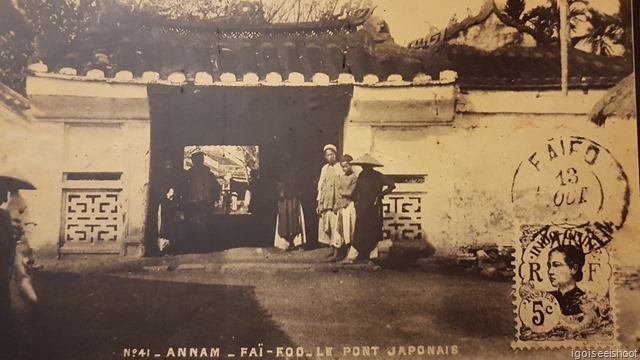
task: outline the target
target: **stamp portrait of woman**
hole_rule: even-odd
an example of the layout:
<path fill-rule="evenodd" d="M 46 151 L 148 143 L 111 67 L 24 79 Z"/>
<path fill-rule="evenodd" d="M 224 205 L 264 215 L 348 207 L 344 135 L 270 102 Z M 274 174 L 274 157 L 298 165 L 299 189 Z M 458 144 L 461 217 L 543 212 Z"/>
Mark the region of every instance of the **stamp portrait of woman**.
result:
<path fill-rule="evenodd" d="M 548 274 L 550 282 L 557 289 L 549 293 L 556 298 L 560 306 L 562 317 L 561 326 L 573 330 L 581 330 L 590 326 L 596 316 L 595 310 L 586 299 L 586 293 L 578 287 L 578 283 L 583 280 L 583 268 L 585 264 L 585 255 L 582 250 L 573 245 L 559 245 L 549 251 L 548 266 Z"/>

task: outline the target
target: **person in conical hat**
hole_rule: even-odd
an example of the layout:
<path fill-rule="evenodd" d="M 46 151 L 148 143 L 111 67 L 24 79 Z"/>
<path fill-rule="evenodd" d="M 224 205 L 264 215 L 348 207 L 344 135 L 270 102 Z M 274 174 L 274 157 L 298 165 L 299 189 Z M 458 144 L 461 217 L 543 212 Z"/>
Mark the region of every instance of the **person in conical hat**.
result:
<path fill-rule="evenodd" d="M 392 192 L 395 188 L 395 184 L 390 178 L 375 170 L 374 167 L 380 167 L 384 166 L 370 154 L 366 154 L 352 161 L 352 164 L 361 166 L 362 170 L 359 175 L 356 184 L 354 192 L 356 215 L 356 220 L 352 245 L 357 251 L 357 261 L 365 261 L 369 259 L 372 252 L 377 248 L 377 244 L 382 240 L 383 235 L 382 231 L 383 221 L 382 198 L 386 195 Z"/>
<path fill-rule="evenodd" d="M 376 159 L 372 156 L 367 153 L 357 158 L 352 161 L 351 162 L 352 165 L 358 165 L 363 167 L 366 166 L 373 168 L 374 167 L 383 167 L 383 164 Z"/>
<path fill-rule="evenodd" d="M 322 244 L 331 246 L 332 251 L 327 257 L 333 257 L 336 251 L 333 245 L 333 240 L 338 236 L 337 231 L 337 216 L 334 210 L 337 201 L 339 197 L 338 190 L 338 182 L 342 169 L 337 160 L 337 147 L 332 144 L 326 144 L 323 149 L 324 156 L 326 163 L 322 168 L 317 189 L 317 207 L 316 211 L 319 217 L 318 234 L 318 241 Z"/>

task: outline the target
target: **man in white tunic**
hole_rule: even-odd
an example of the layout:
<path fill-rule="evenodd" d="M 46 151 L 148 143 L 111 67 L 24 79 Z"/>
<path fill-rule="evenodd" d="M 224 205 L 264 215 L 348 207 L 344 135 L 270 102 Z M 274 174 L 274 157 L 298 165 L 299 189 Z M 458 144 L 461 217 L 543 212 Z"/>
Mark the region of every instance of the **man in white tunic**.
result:
<path fill-rule="evenodd" d="M 320 217 L 319 222 L 319 232 L 318 239 L 321 244 L 332 245 L 332 251 L 329 257 L 333 257 L 335 253 L 335 249 L 333 246 L 333 240 L 338 236 L 337 229 L 337 215 L 334 211 L 336 203 L 339 198 L 338 189 L 338 185 L 339 177 L 342 172 L 341 166 L 337 161 L 337 149 L 335 145 L 327 144 L 323 149 L 325 159 L 327 163 L 323 166 L 318 184 L 317 203 L 317 213 Z"/>

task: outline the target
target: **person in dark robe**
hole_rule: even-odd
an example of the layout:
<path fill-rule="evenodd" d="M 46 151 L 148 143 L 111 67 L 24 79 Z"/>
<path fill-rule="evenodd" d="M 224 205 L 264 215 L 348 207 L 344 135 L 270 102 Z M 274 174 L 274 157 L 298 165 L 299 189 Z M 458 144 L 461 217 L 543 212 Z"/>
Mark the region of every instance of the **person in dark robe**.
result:
<path fill-rule="evenodd" d="M 283 168 L 279 173 L 280 179 L 277 185 L 277 195 L 278 199 L 277 208 L 276 230 L 274 246 L 285 251 L 290 251 L 297 248 L 302 250 L 301 246 L 306 243 L 306 234 L 303 210 L 301 203 L 301 190 L 298 180 L 298 172 L 290 154 L 286 152 L 283 158 Z"/>
<path fill-rule="evenodd" d="M 16 244 L 11 216 L 8 211 L 0 208 L 0 325 L 0 355 L 3 355 L 4 351 L 8 349 L 11 336 L 11 332 L 9 324 L 11 323 L 11 305 L 10 286 L 12 275 L 16 248 Z M 7 200 L 8 189 L 0 187 L 0 205 L 4 204 Z"/>
<path fill-rule="evenodd" d="M 383 219 L 382 198 L 386 195 L 390 193 L 395 189 L 395 185 L 392 180 L 374 169 L 374 167 L 384 166 L 369 154 L 366 154 L 350 163 L 353 165 L 358 165 L 363 168 L 358 177 L 353 195 L 355 199 L 356 219 L 352 245 L 358 253 L 355 261 L 364 261 L 368 260 L 372 251 L 377 248 L 377 244 L 382 240 L 383 236 L 382 230 L 383 224 Z"/>
<path fill-rule="evenodd" d="M 219 201 L 222 188 L 215 174 L 204 163 L 204 153 L 198 151 L 191 154 L 192 167 L 185 172 L 184 193 L 181 197 L 182 204 L 181 205 L 185 218 L 190 224 L 190 228 L 187 233 L 190 238 L 190 242 L 203 250 L 211 249 L 214 244 L 215 239 L 211 239 L 214 232 L 212 225 L 215 208 L 215 204 Z"/>
<path fill-rule="evenodd" d="M 183 197 L 185 216 L 190 220 L 201 223 L 205 223 L 213 215 L 215 207 L 215 203 L 219 200 L 221 191 L 221 186 L 213 172 L 204 163 L 204 153 L 200 152 L 195 152 L 191 155 L 192 167 L 185 172 L 185 193 Z"/>
<path fill-rule="evenodd" d="M 179 187 L 177 183 L 177 179 L 173 165 L 170 160 L 166 160 L 163 164 L 161 176 L 159 179 L 158 194 L 159 201 L 158 214 L 158 246 L 161 253 L 167 248 L 171 246 L 171 242 L 175 240 L 177 235 L 178 219 L 178 197 Z"/>

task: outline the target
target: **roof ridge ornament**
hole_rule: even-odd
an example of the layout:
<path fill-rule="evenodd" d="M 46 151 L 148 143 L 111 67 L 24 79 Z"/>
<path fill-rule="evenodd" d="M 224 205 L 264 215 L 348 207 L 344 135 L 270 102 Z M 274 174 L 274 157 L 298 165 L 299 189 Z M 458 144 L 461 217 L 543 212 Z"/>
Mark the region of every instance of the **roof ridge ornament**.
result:
<path fill-rule="evenodd" d="M 457 19 L 452 18 L 452 22 L 445 28 L 428 34 L 424 37 L 410 42 L 407 46 L 410 49 L 426 49 L 438 43 L 447 41 L 455 37 L 461 31 L 463 31 L 486 20 L 494 11 L 495 7 L 495 0 L 485 0 L 478 14 L 470 16 L 458 22 Z"/>
<path fill-rule="evenodd" d="M 241 1 L 237 1 L 230 6 L 229 15 L 229 20 L 233 22 L 241 23 L 245 24 L 250 23 L 261 24 L 266 23 L 262 3 L 259 1 L 250 1 L 245 0 Z"/>

